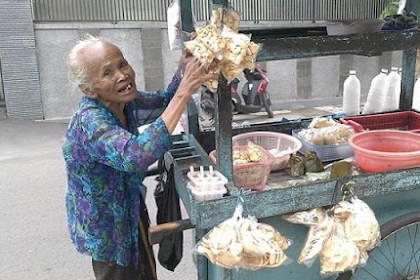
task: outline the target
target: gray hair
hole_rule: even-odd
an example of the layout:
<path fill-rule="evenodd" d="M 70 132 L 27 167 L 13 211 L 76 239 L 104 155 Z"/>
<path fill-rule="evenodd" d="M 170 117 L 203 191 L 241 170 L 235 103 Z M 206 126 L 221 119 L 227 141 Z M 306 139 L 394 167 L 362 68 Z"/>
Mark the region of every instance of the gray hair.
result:
<path fill-rule="evenodd" d="M 107 42 L 105 39 L 98 37 L 93 36 L 89 34 L 85 34 L 84 36 L 80 38 L 78 42 L 69 53 L 67 57 L 67 63 L 69 70 L 69 77 L 72 82 L 79 86 L 82 85 L 89 87 L 91 86 L 91 82 L 88 77 L 85 66 L 80 59 L 80 53 L 87 48 L 98 43 L 99 42 L 103 42 L 101 43 Z"/>

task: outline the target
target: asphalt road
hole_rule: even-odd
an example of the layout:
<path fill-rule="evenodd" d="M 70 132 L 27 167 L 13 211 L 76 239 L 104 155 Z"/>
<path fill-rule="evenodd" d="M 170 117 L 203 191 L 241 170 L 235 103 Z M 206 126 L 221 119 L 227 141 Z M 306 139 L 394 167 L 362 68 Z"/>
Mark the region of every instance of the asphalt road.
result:
<path fill-rule="evenodd" d="M 61 154 L 61 146 L 67 125 L 64 123 L 0 120 L 0 280 L 51 280 L 94 280 L 90 257 L 79 254 L 73 247 L 67 231 L 64 201 L 64 195 L 66 184 L 64 161 Z M 189 280 L 196 279 L 196 269 L 192 259 L 192 231 L 184 231 L 184 257 L 175 272 L 168 271 L 158 264 L 158 279 L 178 279 Z M 148 188 L 147 202 L 152 222 L 155 225 L 156 208 L 153 196 L 153 191 L 156 184 L 153 177 L 148 177 L 145 182 Z M 154 245 L 155 254 L 159 248 Z M 187 214 L 183 208 L 185 219 Z"/>

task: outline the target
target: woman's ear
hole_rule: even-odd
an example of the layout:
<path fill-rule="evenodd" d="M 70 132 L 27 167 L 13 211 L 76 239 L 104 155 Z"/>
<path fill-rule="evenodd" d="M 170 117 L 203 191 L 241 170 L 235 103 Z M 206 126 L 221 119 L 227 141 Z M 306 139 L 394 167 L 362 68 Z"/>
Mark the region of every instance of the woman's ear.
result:
<path fill-rule="evenodd" d="M 92 91 L 91 90 L 89 86 L 85 84 L 81 85 L 79 85 L 79 89 L 88 97 L 94 99 L 97 97 L 97 94 Z"/>

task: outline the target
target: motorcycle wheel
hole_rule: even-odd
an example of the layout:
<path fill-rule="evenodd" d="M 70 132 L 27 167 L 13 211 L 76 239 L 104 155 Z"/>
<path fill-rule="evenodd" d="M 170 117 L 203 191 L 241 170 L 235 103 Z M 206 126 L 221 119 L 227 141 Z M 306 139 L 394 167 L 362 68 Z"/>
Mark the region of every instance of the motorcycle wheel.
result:
<path fill-rule="evenodd" d="M 262 97 L 262 101 L 265 108 L 270 119 L 274 117 L 274 113 L 271 107 L 268 92 L 264 92 L 261 97 Z"/>

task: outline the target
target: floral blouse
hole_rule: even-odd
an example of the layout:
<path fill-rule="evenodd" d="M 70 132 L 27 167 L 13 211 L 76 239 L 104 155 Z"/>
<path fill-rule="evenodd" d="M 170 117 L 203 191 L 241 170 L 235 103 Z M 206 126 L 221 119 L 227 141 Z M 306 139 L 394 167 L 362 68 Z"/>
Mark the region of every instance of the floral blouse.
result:
<path fill-rule="evenodd" d="M 165 91 L 149 92 L 138 92 L 135 100 L 126 104 L 124 111 L 127 118 L 128 130 L 124 129 L 118 118 L 99 101 L 83 97 L 69 124 L 65 142 L 62 147 L 66 165 L 68 184 L 66 192 L 66 204 L 69 230 L 72 241 L 79 252 L 90 255 L 97 261 L 115 261 L 118 265 L 127 266 L 131 263 L 137 264 L 138 256 L 138 225 L 140 198 L 140 188 L 149 166 L 171 148 L 170 136 L 163 120 L 159 117 L 173 96 L 179 85 L 179 78 L 175 75 Z M 140 135 L 138 132 L 138 126 L 145 124 L 152 122 Z"/>

